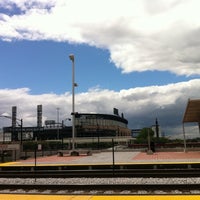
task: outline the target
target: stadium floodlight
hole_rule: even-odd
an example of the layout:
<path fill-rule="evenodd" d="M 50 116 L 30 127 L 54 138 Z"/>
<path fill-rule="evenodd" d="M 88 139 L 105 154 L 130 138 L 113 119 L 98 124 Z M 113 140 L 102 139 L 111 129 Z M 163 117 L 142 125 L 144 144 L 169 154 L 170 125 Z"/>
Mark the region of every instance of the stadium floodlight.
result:
<path fill-rule="evenodd" d="M 75 88 L 77 85 L 75 82 L 75 63 L 74 65 L 75 59 L 73 54 L 71 54 L 70 53 L 69 58 L 72 62 L 72 114 L 71 112 L 72 116 L 72 150 L 76 149 L 75 148 L 75 140 L 74 142 L 75 138 Z"/>

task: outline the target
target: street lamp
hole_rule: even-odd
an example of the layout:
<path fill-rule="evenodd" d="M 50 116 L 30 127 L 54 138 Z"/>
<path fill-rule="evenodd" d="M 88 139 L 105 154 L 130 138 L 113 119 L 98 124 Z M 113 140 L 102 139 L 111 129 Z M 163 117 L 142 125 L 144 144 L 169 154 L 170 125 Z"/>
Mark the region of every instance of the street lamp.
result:
<path fill-rule="evenodd" d="M 75 55 L 71 54 L 70 53 L 69 58 L 72 62 L 72 150 L 76 149 L 75 148 L 75 143 L 74 145 L 75 141 L 74 141 L 75 139 L 75 87 L 77 87 L 77 84 L 75 82 L 75 69 L 74 60 L 75 62 L 74 56 Z"/>

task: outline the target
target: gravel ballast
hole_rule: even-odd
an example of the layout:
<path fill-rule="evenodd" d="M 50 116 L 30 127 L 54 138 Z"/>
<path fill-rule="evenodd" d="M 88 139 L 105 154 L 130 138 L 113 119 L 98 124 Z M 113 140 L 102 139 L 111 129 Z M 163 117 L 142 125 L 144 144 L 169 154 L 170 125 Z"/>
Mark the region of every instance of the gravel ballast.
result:
<path fill-rule="evenodd" d="M 90 185 L 101 184 L 200 184 L 200 178 L 36 178 L 38 179 L 32 178 L 27 178 L 23 179 L 19 178 L 0 178 L 0 184 L 43 184 L 48 185 L 52 184 L 69 185 L 87 185 L 92 184 Z"/>

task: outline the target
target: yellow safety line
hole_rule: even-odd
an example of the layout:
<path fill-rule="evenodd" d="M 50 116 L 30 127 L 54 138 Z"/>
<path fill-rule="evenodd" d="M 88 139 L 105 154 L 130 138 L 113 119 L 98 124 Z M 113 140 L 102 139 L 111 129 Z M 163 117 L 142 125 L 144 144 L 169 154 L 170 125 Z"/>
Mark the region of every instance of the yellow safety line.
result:
<path fill-rule="evenodd" d="M 148 161 L 140 162 L 130 162 L 132 161 L 125 163 L 124 162 L 120 163 L 116 162 L 115 165 L 147 165 L 156 164 L 154 165 L 162 164 L 166 165 L 171 164 L 200 164 L 200 162 L 194 161 L 174 161 L 168 161 L 156 162 L 158 161 L 152 162 L 146 162 Z M 45 162 L 47 163 L 43 163 L 39 161 L 38 160 L 37 166 L 86 166 L 107 165 L 111 165 L 114 163 L 86 163 L 81 164 L 75 163 L 54 163 L 50 162 L 52 163 Z M 2 163 L 1 162 L 0 167 L 7 166 L 35 166 L 34 161 L 30 161 L 29 163 L 24 162 L 17 161 L 19 162 L 12 162 Z"/>
<path fill-rule="evenodd" d="M 200 199 L 200 195 L 198 196 L 199 195 L 192 196 L 194 195 L 189 196 L 191 195 L 186 196 L 188 195 L 181 196 L 183 195 L 177 195 L 179 196 L 173 195 L 169 195 L 165 196 L 159 195 L 154 195 L 142 196 L 136 195 L 138 196 L 96 196 L 92 197 L 92 200 L 198 200 Z"/>
<path fill-rule="evenodd" d="M 0 199 L 5 200 L 198 200 L 200 199 L 200 195 L 139 195 L 135 196 L 119 195 L 98 196 L 84 195 L 40 195 L 14 194 L 0 194 Z"/>
<path fill-rule="evenodd" d="M 6 163 L 1 163 L 0 166 L 9 166 L 14 164 L 18 164 L 19 163 L 20 164 L 22 162 L 8 162 Z"/>
<path fill-rule="evenodd" d="M 139 162 L 137 163 L 133 162 L 131 163 L 115 163 L 115 165 L 147 165 L 166 164 L 164 165 L 173 164 L 200 164 L 200 162 Z M 100 163 L 84 164 L 79 164 L 73 163 L 75 164 L 63 163 L 42 163 L 36 163 L 38 167 L 39 166 L 90 166 L 103 165 L 111 165 L 114 163 Z M 0 166 L 34 166 L 36 165 L 32 162 L 33 163 L 14 162 L 8 162 L 10 163 L 6 163 L 0 164 Z"/>

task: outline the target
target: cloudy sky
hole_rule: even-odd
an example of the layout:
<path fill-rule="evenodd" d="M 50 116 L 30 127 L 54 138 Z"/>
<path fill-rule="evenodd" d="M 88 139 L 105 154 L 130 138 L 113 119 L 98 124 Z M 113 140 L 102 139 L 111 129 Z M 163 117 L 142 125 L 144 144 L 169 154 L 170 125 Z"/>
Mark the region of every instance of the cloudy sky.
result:
<path fill-rule="evenodd" d="M 38 104 L 43 104 L 43 120 L 50 119 L 57 119 L 57 108 L 59 108 L 59 120 L 70 117 L 71 109 L 71 85 L 72 64 L 69 58 L 69 54 L 75 54 L 75 80 L 78 84 L 76 91 L 76 112 L 92 112 L 112 114 L 114 106 L 119 109 L 119 113 L 123 113 L 129 122 L 129 129 L 141 128 L 154 124 L 156 116 L 162 129 L 163 134 L 177 136 L 182 133 L 181 124 L 188 98 L 195 99 L 200 98 L 199 92 L 200 84 L 200 14 L 199 10 L 200 0 L 156 0 L 152 1 L 146 0 L 62 0 L 0 0 L 0 64 L 1 68 L 0 79 L 0 114 L 11 114 L 11 106 L 18 106 L 18 118 L 23 118 L 25 126 L 36 126 L 36 108 Z M 198 127 L 193 125 L 185 130 L 190 136 L 194 133 L 198 136 Z M 8 119 L 0 118 L 0 128 L 11 123 Z"/>

